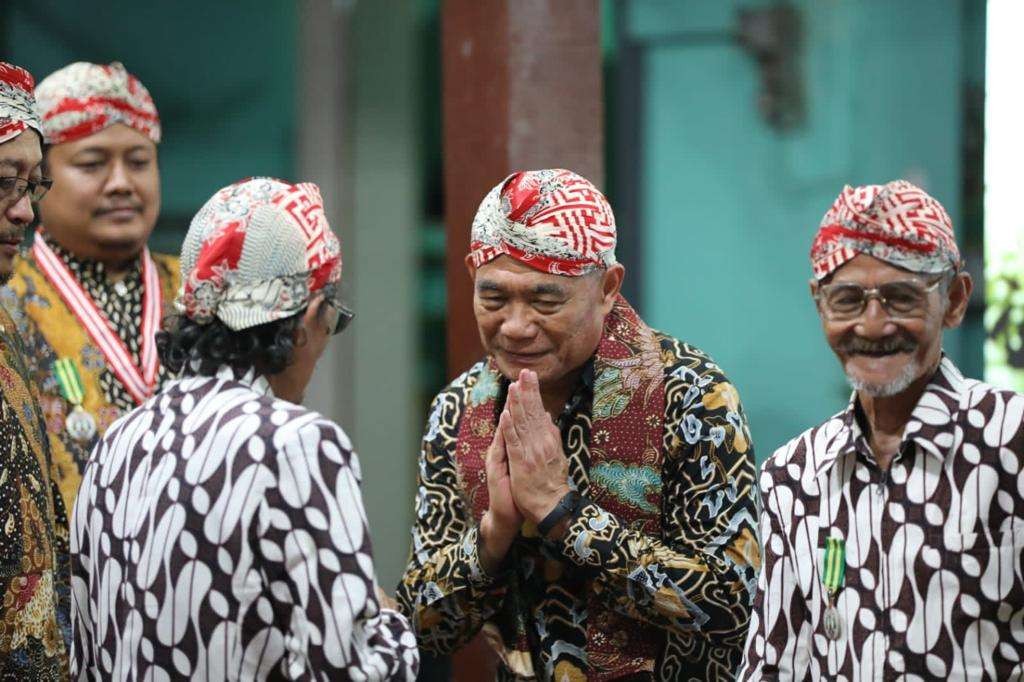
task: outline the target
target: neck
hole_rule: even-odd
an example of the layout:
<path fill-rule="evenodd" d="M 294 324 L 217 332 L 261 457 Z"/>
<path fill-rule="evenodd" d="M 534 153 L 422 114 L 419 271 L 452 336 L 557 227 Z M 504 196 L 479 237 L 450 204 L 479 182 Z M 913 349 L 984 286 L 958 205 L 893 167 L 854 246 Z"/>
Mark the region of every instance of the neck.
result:
<path fill-rule="evenodd" d="M 58 246 L 76 259 L 83 261 L 92 261 L 102 264 L 108 279 L 116 281 L 124 278 L 131 270 L 142 254 L 142 249 L 130 255 L 126 255 L 120 252 L 114 252 L 112 256 L 98 256 L 81 253 L 57 237 L 43 226 L 43 231 L 46 237 L 47 241 Z M 110 253 L 111 249 L 105 252 Z"/>
<path fill-rule="evenodd" d="M 871 450 L 879 466 L 884 470 L 888 469 L 901 444 L 906 425 L 932 377 L 937 365 L 925 372 L 903 391 L 895 395 L 882 397 L 869 395 L 863 392 L 858 392 L 857 397 L 864 420 L 864 426 Z"/>
<path fill-rule="evenodd" d="M 547 383 L 541 386 L 541 397 L 545 409 L 553 419 L 557 419 L 561 414 L 583 372 L 582 367 L 570 372 L 555 382 Z"/>

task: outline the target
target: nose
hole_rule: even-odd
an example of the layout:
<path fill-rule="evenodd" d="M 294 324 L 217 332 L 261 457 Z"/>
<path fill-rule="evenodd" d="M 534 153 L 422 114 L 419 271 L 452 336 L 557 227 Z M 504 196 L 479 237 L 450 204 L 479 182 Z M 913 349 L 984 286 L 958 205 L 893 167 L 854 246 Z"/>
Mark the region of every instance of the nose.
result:
<path fill-rule="evenodd" d="M 12 224 L 23 227 L 29 225 L 32 221 L 34 217 L 34 212 L 28 193 L 8 207 L 4 214 L 5 216 Z"/>
<path fill-rule="evenodd" d="M 537 332 L 537 327 L 527 306 L 513 305 L 508 314 L 502 322 L 500 330 L 503 337 L 511 341 L 526 341 L 533 338 Z"/>
<path fill-rule="evenodd" d="M 877 298 L 871 298 L 867 303 L 864 311 L 858 321 L 856 331 L 858 335 L 864 338 L 883 338 L 891 335 L 897 331 L 896 325 Z"/>
<path fill-rule="evenodd" d="M 116 159 L 113 164 L 105 186 L 105 191 L 110 194 L 130 194 L 134 191 L 124 159 Z"/>

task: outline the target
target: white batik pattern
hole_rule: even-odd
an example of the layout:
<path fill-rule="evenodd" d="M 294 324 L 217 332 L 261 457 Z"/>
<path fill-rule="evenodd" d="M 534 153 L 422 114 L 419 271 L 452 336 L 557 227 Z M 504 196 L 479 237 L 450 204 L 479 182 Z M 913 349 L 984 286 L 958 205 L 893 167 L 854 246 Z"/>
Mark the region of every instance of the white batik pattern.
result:
<path fill-rule="evenodd" d="M 316 413 L 273 397 L 264 379 L 222 368 L 216 377 L 190 377 L 172 382 L 159 394 L 112 425 L 89 459 L 71 523 L 73 652 L 72 673 L 78 680 L 263 680 L 414 679 L 419 661 L 415 640 L 403 615 L 379 607 L 368 531 L 361 498 L 359 463 L 343 430 Z"/>

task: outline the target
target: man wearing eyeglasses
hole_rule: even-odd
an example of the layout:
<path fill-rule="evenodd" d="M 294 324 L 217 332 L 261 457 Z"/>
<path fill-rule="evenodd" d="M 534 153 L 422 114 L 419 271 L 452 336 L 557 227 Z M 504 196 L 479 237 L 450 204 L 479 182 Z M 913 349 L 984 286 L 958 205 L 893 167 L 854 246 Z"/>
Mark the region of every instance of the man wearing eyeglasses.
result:
<path fill-rule="evenodd" d="M 26 368 L 25 351 L 11 316 L 0 306 L 0 679 L 48 681 L 67 680 L 67 639 L 71 635 L 68 618 L 67 529 L 63 503 L 51 476 L 52 462 L 33 378 Z M 50 183 L 41 176 L 41 126 L 34 104 L 32 75 L 16 66 L 0 61 L 0 284 L 11 277 L 14 256 L 34 215 L 31 201 L 40 198 Z"/>
<path fill-rule="evenodd" d="M 177 259 L 151 253 L 146 246 L 160 210 L 160 181 L 157 152 L 161 129 L 157 111 L 146 88 L 119 63 L 105 65 L 77 62 L 58 70 L 40 82 L 35 91 L 46 143 L 45 167 L 55 180 L 54 188 L 40 204 L 41 223 L 31 248 L 18 260 L 6 299 L 28 350 L 30 370 L 39 386 L 59 484 L 67 509 L 71 508 L 81 480 L 81 470 L 98 438 L 119 415 L 145 400 L 167 379 L 156 352 L 155 335 L 167 304 L 179 287 Z"/>
<path fill-rule="evenodd" d="M 814 278 L 810 283 L 825 335 L 855 391 L 847 408 L 779 449 L 763 466 L 760 483 L 764 507 L 761 526 L 765 555 L 741 679 L 1017 679 L 1024 656 L 1024 396 L 963 377 L 942 348 L 942 331 L 961 324 L 972 288 L 971 277 L 963 269 L 950 218 L 939 202 L 907 181 L 844 189 L 823 220 L 811 250 Z"/>
<path fill-rule="evenodd" d="M 380 603 L 361 495 L 359 461 L 346 434 L 336 424 L 301 405 L 303 393 L 328 342 L 353 316 L 337 302 L 342 273 L 341 246 L 326 220 L 318 187 L 255 177 L 220 190 L 198 212 L 185 239 L 181 257 L 184 285 L 158 341 L 163 362 L 180 376 L 107 430 L 87 465 L 71 522 L 73 645 L 72 674 L 82 680 L 142 679 L 253 680 L 414 680 L 419 652 L 407 619 Z"/>

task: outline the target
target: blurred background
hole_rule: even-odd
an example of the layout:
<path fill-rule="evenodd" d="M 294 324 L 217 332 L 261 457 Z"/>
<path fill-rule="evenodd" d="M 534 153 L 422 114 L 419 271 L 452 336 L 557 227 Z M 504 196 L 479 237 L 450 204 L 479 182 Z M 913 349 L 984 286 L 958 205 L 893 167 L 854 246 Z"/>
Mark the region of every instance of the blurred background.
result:
<path fill-rule="evenodd" d="M 823 339 L 808 291 L 810 241 L 821 217 L 843 186 L 906 178 L 927 188 L 950 212 L 977 291 L 964 326 L 946 336 L 945 348 L 966 374 L 1023 388 L 1020 192 L 1010 185 L 1024 152 L 1020 147 L 1019 48 L 1005 35 L 997 65 L 992 25 L 1019 26 L 1017 0 L 597 0 L 182 0 L 142 3 L 131 0 L 6 0 L 0 26 L 0 54 L 41 78 L 72 60 L 121 61 L 150 88 L 165 127 L 160 152 L 164 206 L 152 246 L 175 253 L 193 213 L 216 189 L 247 175 L 318 181 L 345 254 L 345 286 L 357 320 L 321 365 L 309 401 L 347 428 L 362 456 L 365 497 L 382 585 L 394 586 L 406 561 L 420 429 L 432 394 L 476 358 L 476 340 L 462 265 L 471 214 L 487 189 L 526 164 L 572 167 L 603 186 L 617 214 L 627 296 L 650 324 L 709 351 L 736 384 L 748 411 L 759 461 L 797 433 L 843 407 L 850 391 Z M 985 158 L 986 80 L 1002 64 L 1002 154 Z M 985 183 L 1003 199 L 986 207 Z"/>

